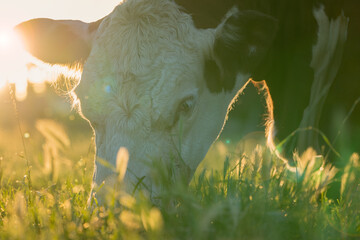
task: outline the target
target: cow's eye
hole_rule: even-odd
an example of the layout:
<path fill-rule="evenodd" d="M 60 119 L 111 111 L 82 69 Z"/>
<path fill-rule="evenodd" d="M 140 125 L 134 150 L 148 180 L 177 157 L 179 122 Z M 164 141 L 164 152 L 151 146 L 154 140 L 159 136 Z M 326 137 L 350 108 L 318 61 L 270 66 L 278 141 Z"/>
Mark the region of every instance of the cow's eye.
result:
<path fill-rule="evenodd" d="M 180 104 L 177 111 L 179 114 L 186 113 L 190 112 L 193 108 L 195 104 L 195 101 L 193 96 L 191 96 L 189 97 L 184 99 Z"/>
<path fill-rule="evenodd" d="M 178 113 L 187 113 L 191 111 L 193 109 L 195 101 L 194 102 L 194 98 L 195 97 L 191 96 L 187 98 L 182 101 L 178 108 Z"/>
<path fill-rule="evenodd" d="M 186 98 L 179 104 L 175 114 L 174 120 L 172 126 L 173 126 L 179 121 L 180 117 L 181 116 L 185 116 L 192 112 L 193 109 L 195 105 L 195 98 L 192 96 L 190 96 Z"/>

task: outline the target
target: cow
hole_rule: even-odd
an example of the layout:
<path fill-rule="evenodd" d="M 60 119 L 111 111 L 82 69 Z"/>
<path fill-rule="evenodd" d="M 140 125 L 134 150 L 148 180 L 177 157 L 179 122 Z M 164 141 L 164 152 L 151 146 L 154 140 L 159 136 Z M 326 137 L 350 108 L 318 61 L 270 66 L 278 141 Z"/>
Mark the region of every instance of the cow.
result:
<path fill-rule="evenodd" d="M 224 11 L 221 22 L 214 27 L 197 27 L 191 15 L 183 4 L 168 0 L 127 0 L 118 5 L 110 14 L 96 22 L 88 23 L 72 20 L 33 19 L 18 25 L 16 29 L 23 37 L 27 50 L 38 59 L 50 64 L 81 65 L 82 69 L 81 79 L 72 92 L 75 97 L 74 102 L 82 117 L 89 122 L 95 134 L 96 152 L 95 171 L 93 179 L 94 189 L 101 184 L 111 185 L 115 176 L 113 170 L 103 165 L 104 160 L 114 165 L 118 151 L 122 146 L 127 149 L 130 156 L 124 181 L 127 189 L 131 189 L 142 179 L 142 183 L 153 197 L 158 195 L 161 187 L 154 184 L 151 175 L 153 160 L 174 165 L 174 175 L 189 181 L 211 145 L 221 132 L 231 106 L 260 62 L 266 54 L 276 34 L 277 20 L 270 16 L 253 10 L 240 11 L 235 4 Z"/>

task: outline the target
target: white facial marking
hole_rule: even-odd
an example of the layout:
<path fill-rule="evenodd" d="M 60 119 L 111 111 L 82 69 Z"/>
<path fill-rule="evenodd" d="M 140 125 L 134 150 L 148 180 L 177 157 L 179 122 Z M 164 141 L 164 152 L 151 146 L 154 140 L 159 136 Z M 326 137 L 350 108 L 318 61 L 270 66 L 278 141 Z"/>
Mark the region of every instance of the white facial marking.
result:
<path fill-rule="evenodd" d="M 200 30 L 195 28 L 190 16 L 181 12 L 173 2 L 165 0 L 132 0 L 119 5 L 103 22 L 97 32 L 90 55 L 84 67 L 81 81 L 75 92 L 80 100 L 82 113 L 92 124 L 96 137 L 97 157 L 106 160 L 115 165 L 117 152 L 120 147 L 125 147 L 129 150 L 130 158 L 128 165 L 129 174 L 125 175 L 125 181 L 130 187 L 136 184 L 139 178 L 145 177 L 143 182 L 152 188 L 153 193 L 157 194 L 157 189 L 151 185 L 150 168 L 152 160 L 161 160 L 165 162 L 175 161 L 179 174 L 187 174 L 190 179 L 192 175 L 223 127 L 229 104 L 248 76 L 239 76 L 238 84 L 233 92 L 216 94 L 210 93 L 203 78 L 204 59 L 209 56 L 216 34 L 215 30 Z M 96 184 L 100 184 L 113 173 L 97 162 L 97 167 L 94 179 Z"/>

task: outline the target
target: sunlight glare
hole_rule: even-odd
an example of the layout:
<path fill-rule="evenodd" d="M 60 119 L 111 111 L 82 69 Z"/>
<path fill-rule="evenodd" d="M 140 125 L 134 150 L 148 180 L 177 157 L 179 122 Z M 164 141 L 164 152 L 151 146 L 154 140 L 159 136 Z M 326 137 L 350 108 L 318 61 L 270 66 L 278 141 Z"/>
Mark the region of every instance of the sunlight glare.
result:
<path fill-rule="evenodd" d="M 10 36 L 8 34 L 1 32 L 0 33 L 0 47 L 3 48 L 7 47 L 10 43 Z"/>
<path fill-rule="evenodd" d="M 24 82 L 20 82 L 22 83 L 17 82 L 15 83 L 16 87 L 16 91 L 15 96 L 18 101 L 22 101 L 26 99 L 27 95 L 27 85 L 28 85 L 26 81 Z"/>
<path fill-rule="evenodd" d="M 20 101 L 25 99 L 27 94 L 26 95 L 27 88 L 28 82 L 27 84 L 28 75 L 27 64 L 31 61 L 32 57 L 24 50 L 22 42 L 12 29 L 6 31 L 0 31 L 0 87 L 4 87 L 8 83 L 15 84 L 16 88 L 16 92 L 15 97 Z"/>
<path fill-rule="evenodd" d="M 46 82 L 54 82 L 60 74 L 70 78 L 80 79 L 81 73 L 80 69 L 69 69 L 68 67 L 56 65 L 52 66 L 41 61 L 32 56 L 26 51 L 25 51 L 20 37 L 11 30 L 8 34 L 2 34 L 2 39 L 0 45 L 5 47 L 0 47 L 0 88 L 4 87 L 6 83 L 15 84 L 16 90 L 16 99 L 20 101 L 25 99 L 27 95 L 27 87 L 29 82 L 33 88 L 34 92 L 39 94 L 46 91 Z"/>
<path fill-rule="evenodd" d="M 27 65 L 28 71 L 28 78 L 29 82 L 33 83 L 34 84 L 45 82 L 48 77 L 49 77 L 47 73 L 34 64 L 29 64 Z"/>
<path fill-rule="evenodd" d="M 34 64 L 27 64 L 28 74 L 28 80 L 32 85 L 33 89 L 35 93 L 40 94 L 46 91 L 46 86 L 45 82 L 49 79 L 51 79 L 50 75 L 49 77 L 46 71 L 41 69 L 41 68 Z"/>

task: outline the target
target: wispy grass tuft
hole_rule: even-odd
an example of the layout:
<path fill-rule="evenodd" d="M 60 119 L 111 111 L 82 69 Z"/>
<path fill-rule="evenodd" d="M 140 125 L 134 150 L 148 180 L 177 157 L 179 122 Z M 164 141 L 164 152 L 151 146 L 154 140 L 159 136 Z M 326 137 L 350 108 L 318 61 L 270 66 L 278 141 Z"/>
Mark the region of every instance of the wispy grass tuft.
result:
<path fill-rule="evenodd" d="M 107 201 L 106 207 L 96 205 L 96 199 L 93 199 L 93 208 L 90 209 L 88 203 L 90 180 L 86 171 L 80 171 L 86 166 L 77 164 L 76 168 L 81 169 L 50 185 L 29 189 L 24 178 L 14 184 L 3 179 L 0 191 L 0 239 L 355 239 L 360 237 L 360 172 L 359 155 L 354 152 L 344 170 L 341 179 L 341 194 L 338 200 L 327 198 L 328 185 L 334 180 L 335 170 L 325 163 L 324 158 L 311 148 L 301 155 L 294 154 L 295 165 L 298 170 L 296 174 L 289 172 L 281 160 L 265 148 L 258 146 L 251 152 L 246 154 L 227 151 L 226 157 L 222 158 L 223 166 L 220 170 L 199 170 L 189 186 L 187 183 L 171 176 L 172 165 L 154 164 L 154 181 L 162 186 L 158 199 L 154 203 L 140 187 L 135 194 L 126 192 L 121 188 L 114 188 Z M 127 153 L 124 149 L 118 153 L 119 162 L 115 170 L 119 176 L 114 180 L 121 183 L 127 158 Z M 58 171 L 68 171 L 67 168 Z"/>

